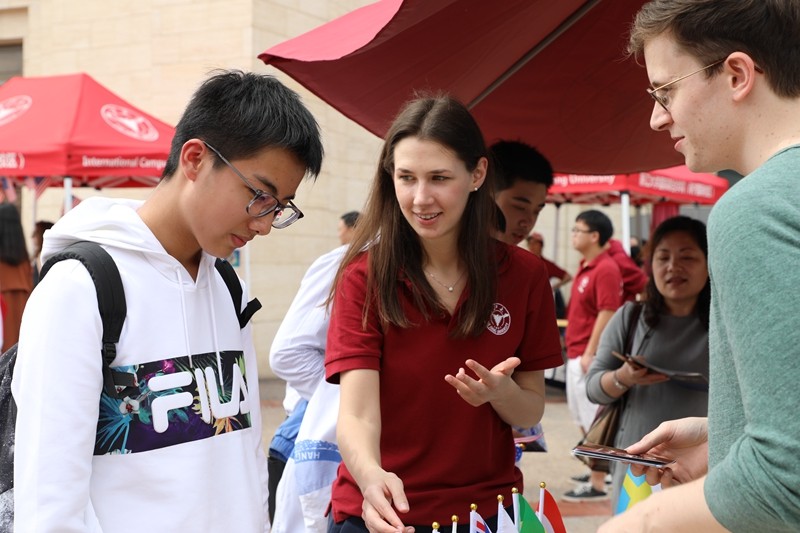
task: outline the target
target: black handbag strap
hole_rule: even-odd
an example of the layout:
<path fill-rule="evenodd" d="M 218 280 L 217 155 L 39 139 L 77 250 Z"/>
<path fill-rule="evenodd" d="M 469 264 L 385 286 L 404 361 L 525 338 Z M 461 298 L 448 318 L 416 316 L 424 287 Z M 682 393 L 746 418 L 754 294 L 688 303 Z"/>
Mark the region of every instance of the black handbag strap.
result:
<path fill-rule="evenodd" d="M 642 303 L 633 303 L 628 319 L 624 345 L 624 354 L 628 355 L 632 355 L 633 343 L 638 323 L 643 307 Z M 629 391 L 625 391 L 614 403 L 618 403 L 620 410 L 624 409 L 624 405 Z"/>
<path fill-rule="evenodd" d="M 637 327 L 638 321 L 642 311 L 643 305 L 639 303 L 634 303 L 632 307 L 631 312 L 628 318 L 628 326 L 626 332 L 624 347 L 624 354 L 628 355 L 632 355 L 633 341 Z"/>

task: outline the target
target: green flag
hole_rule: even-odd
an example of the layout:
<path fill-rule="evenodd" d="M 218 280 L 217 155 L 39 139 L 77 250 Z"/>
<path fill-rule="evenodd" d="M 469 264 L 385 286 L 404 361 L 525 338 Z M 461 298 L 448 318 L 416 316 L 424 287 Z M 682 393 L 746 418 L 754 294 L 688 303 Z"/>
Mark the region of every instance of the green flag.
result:
<path fill-rule="evenodd" d="M 516 494 L 514 496 L 519 500 L 519 522 L 517 525 L 520 533 L 545 533 L 544 527 L 531 507 L 525 498 L 520 495 Z"/>

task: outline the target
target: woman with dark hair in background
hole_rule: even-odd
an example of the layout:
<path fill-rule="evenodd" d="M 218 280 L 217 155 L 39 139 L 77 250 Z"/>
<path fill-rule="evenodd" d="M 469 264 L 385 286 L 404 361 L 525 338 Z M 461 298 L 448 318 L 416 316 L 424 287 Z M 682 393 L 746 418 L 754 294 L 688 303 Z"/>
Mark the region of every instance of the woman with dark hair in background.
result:
<path fill-rule="evenodd" d="M 2 352 L 6 351 L 9 347 L 17 343 L 22 313 L 32 289 L 33 281 L 30 261 L 26 246 L 24 233 L 21 223 L 19 212 L 14 205 L 3 202 L 0 206 L 0 293 L 5 304 L 3 315 L 3 343 Z"/>
<path fill-rule="evenodd" d="M 389 129 L 366 207 L 336 277 L 325 364 L 328 381 L 340 383 L 341 398 L 337 434 L 343 462 L 333 486 L 330 532 L 368 531 L 391 532 L 413 526 L 418 533 L 431 532 L 431 522 L 447 520 L 453 514 L 466 516 L 473 502 L 494 529 L 498 493 L 510 496 L 513 486 L 522 490 L 522 475 L 514 463 L 513 425 L 530 427 L 539 422 L 544 409 L 544 369 L 562 364 L 553 300 L 544 265 L 525 250 L 493 240 L 495 224 L 492 171 L 482 133 L 466 107 L 450 97 L 420 98 L 406 105 Z M 468 519 L 458 525 L 458 532 L 469 530 Z"/>
<path fill-rule="evenodd" d="M 601 338 L 596 356 L 587 375 L 587 395 L 591 401 L 602 405 L 624 400 L 622 415 L 614 446 L 625 449 L 666 420 L 691 416 L 707 416 L 708 388 L 682 382 L 617 359 L 611 352 L 624 353 L 627 334 L 636 305 L 644 306 L 635 322 L 630 355 L 643 357 L 650 364 L 665 369 L 700 373 L 708 377 L 709 368 L 708 330 L 710 301 L 710 283 L 708 273 L 706 227 L 702 222 L 683 216 L 678 216 L 666 220 L 656 228 L 649 246 L 652 275 L 646 288 L 647 298 L 643 304 L 627 303 L 612 317 Z M 612 462 L 614 508 L 616 508 L 627 465 Z"/>

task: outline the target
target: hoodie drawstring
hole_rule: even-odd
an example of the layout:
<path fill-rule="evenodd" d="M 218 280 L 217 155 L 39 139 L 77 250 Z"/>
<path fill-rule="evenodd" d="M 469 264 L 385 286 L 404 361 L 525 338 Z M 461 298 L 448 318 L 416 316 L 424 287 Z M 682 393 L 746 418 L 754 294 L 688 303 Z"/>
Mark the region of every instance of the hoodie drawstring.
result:
<path fill-rule="evenodd" d="M 211 287 L 211 283 L 209 283 L 209 290 L 207 291 L 208 297 L 208 306 L 210 310 L 211 327 L 213 347 L 216 355 L 218 370 L 218 377 L 223 395 L 224 393 L 224 384 L 222 362 L 218 341 L 216 318 L 215 313 L 215 309 Z M 214 275 L 214 272 L 210 272 L 209 275 Z"/>
<path fill-rule="evenodd" d="M 220 393 L 224 395 L 224 385 L 223 364 L 219 347 L 215 310 L 213 298 L 213 285 L 211 281 L 216 273 L 212 270 L 207 268 L 204 274 L 209 277 L 207 296 L 210 313 L 212 341 L 217 363 L 217 380 L 220 389 Z M 187 320 L 186 305 L 183 284 L 183 277 L 181 273 L 182 268 L 178 266 L 175 270 L 178 283 L 181 300 L 181 308 L 184 320 L 182 322 L 184 331 L 185 345 L 189 359 L 190 367 L 194 368 L 193 364 Z"/>
<path fill-rule="evenodd" d="M 182 322 L 185 342 L 186 353 L 188 354 L 190 366 L 193 368 L 192 351 L 190 345 L 190 341 L 187 323 L 187 318 L 186 305 L 181 272 L 182 267 L 175 267 L 176 276 L 180 295 L 182 316 L 183 318 Z"/>

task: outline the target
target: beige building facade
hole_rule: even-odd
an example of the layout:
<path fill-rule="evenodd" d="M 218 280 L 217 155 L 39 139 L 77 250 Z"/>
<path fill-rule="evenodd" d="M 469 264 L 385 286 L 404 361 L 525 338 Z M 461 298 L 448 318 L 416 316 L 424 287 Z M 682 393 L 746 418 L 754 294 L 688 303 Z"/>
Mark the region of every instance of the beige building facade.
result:
<path fill-rule="evenodd" d="M 262 373 L 269 374 L 268 355 L 271 341 L 307 267 L 316 257 L 338 245 L 336 223 L 342 213 L 362 207 L 380 147 L 380 140 L 320 101 L 282 73 L 264 65 L 256 56 L 267 48 L 365 4 L 370 0 L 138 0 L 134 2 L 113 0 L 0 0 L 0 57 L 5 75 L 43 76 L 84 72 L 134 105 L 174 126 L 195 88 L 214 68 L 234 68 L 274 74 L 301 94 L 321 125 L 326 155 L 321 176 L 316 182 L 306 182 L 298 189 L 296 202 L 307 216 L 299 223 L 251 242 L 249 251 L 240 255 L 239 275 L 249 280 L 249 289 L 265 306 L 254 318 L 254 334 Z M 28 234 L 35 219 L 55 221 L 62 214 L 63 188 L 51 188 L 41 196 L 33 213 L 33 193 L 24 188 L 19 192 L 23 221 Z M 73 193 L 81 199 L 97 195 L 145 198 L 149 189 L 76 189 Z"/>
<path fill-rule="evenodd" d="M 135 106 L 174 126 L 195 88 L 214 68 L 235 68 L 273 74 L 301 94 L 321 125 L 326 155 L 321 176 L 316 182 L 306 182 L 299 188 L 296 202 L 307 216 L 299 223 L 284 230 L 274 230 L 268 238 L 255 239 L 240 257 L 239 272 L 265 307 L 254 317 L 254 334 L 262 375 L 269 375 L 268 352 L 275 332 L 298 287 L 303 274 L 315 258 L 338 245 L 335 223 L 343 212 L 362 209 L 382 141 L 331 108 L 282 73 L 264 65 L 256 56 L 271 46 L 301 34 L 325 22 L 368 3 L 373 0 L 138 0 L 134 2 L 115 0 L 0 0 L 0 75 L 4 80 L 11 75 L 40 76 L 85 72 Z M 582 206 L 546 207 L 536 228 L 546 236 L 545 254 L 574 274 L 579 259 L 570 246 L 569 229 Z M 20 194 L 23 222 L 28 234 L 35 220 L 57 220 L 63 211 L 63 188 L 51 188 L 34 204 L 32 192 L 22 188 Z M 150 189 L 77 189 L 73 193 L 81 199 L 97 195 L 145 198 Z M 612 208 L 609 212 L 618 228 L 619 210 Z"/>

